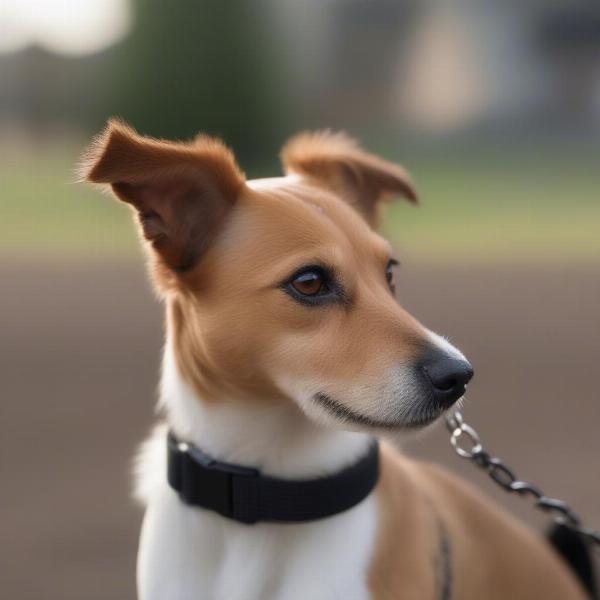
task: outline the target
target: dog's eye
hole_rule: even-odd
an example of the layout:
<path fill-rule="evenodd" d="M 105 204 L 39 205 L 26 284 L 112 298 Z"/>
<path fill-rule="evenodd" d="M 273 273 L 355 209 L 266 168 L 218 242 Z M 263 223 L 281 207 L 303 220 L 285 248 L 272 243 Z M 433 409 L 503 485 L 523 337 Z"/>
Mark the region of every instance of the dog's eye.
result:
<path fill-rule="evenodd" d="M 394 268 L 400 263 L 395 259 L 390 259 L 387 264 L 386 269 L 386 279 L 389 287 L 392 292 L 395 292 L 394 275 Z"/>
<path fill-rule="evenodd" d="M 315 296 L 322 292 L 324 288 L 324 274 L 317 270 L 308 270 L 299 274 L 290 282 L 295 291 L 304 296 Z"/>
<path fill-rule="evenodd" d="M 333 269 L 328 268 L 317 265 L 308 265 L 298 270 L 290 277 L 279 286 L 296 301 L 307 306 L 315 306 L 345 302 L 346 298 L 343 288 L 337 280 Z"/>

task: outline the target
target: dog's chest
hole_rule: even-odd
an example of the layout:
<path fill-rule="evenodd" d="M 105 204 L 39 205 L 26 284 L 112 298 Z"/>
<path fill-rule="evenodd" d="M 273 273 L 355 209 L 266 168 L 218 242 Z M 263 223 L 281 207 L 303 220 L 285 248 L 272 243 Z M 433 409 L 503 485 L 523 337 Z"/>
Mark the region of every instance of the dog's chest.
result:
<path fill-rule="evenodd" d="M 183 505 L 167 486 L 150 501 L 144 521 L 138 561 L 138 585 L 141 600 L 286 600 L 323 599 L 366 600 L 370 598 L 367 588 L 368 572 L 376 530 L 376 501 L 372 495 L 353 509 L 329 519 L 299 525 L 273 524 L 242 525 L 222 518 L 215 514 Z"/>

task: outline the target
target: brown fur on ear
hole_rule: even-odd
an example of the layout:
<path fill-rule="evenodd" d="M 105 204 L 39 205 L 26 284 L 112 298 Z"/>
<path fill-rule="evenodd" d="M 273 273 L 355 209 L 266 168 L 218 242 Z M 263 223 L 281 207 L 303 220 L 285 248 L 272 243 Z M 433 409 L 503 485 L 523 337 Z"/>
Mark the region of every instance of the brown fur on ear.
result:
<path fill-rule="evenodd" d="M 210 242 L 216 228 L 235 201 L 245 183 L 245 179 L 230 150 L 220 141 L 204 135 L 189 143 L 172 142 L 140 136 L 132 128 L 117 120 L 110 120 L 105 129 L 91 144 L 82 159 L 81 178 L 85 181 L 101 184 L 109 184 L 116 196 L 136 209 L 144 236 L 150 243 L 163 263 L 173 271 L 182 272 L 191 268 Z"/>
<path fill-rule="evenodd" d="M 301 133 L 287 142 L 281 151 L 281 158 L 287 173 L 296 173 L 310 177 L 339 193 L 356 207 L 370 224 L 376 224 L 379 201 L 388 196 L 399 195 L 413 202 L 417 202 L 417 194 L 410 177 L 403 168 L 363 151 L 356 142 L 343 133 L 334 133 L 327 131 L 308 133 Z"/>

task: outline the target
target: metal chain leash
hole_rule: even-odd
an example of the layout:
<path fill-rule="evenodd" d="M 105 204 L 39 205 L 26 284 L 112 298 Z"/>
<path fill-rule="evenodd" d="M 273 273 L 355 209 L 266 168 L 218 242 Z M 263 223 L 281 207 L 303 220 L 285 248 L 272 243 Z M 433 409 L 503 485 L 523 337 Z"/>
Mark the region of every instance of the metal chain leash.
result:
<path fill-rule="evenodd" d="M 491 455 L 484 447 L 475 429 L 466 423 L 459 411 L 455 412 L 446 416 L 446 426 L 451 435 L 450 441 L 456 453 L 462 458 L 469 460 L 485 471 L 496 484 L 506 491 L 523 496 L 530 496 L 535 502 L 535 507 L 551 514 L 555 522 L 569 527 L 577 532 L 593 544 L 596 550 L 600 550 L 600 532 L 583 525 L 579 517 L 568 504 L 558 499 L 545 495 L 540 488 L 528 482 L 519 479 L 515 473 L 500 459 Z"/>

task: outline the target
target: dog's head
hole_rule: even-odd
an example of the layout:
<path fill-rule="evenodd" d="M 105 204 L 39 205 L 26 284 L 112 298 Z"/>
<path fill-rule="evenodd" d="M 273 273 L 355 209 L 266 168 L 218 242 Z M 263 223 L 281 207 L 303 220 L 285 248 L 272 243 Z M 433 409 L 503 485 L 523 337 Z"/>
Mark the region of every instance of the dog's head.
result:
<path fill-rule="evenodd" d="M 150 257 L 153 277 L 168 306 L 168 329 L 180 372 L 196 390 L 202 402 L 294 402 L 310 417 L 319 422 L 353 428 L 412 428 L 429 423 L 462 396 L 472 373 L 469 363 L 455 348 L 425 328 L 397 303 L 394 293 L 394 255 L 389 243 L 372 230 L 382 199 L 396 194 L 414 202 L 416 195 L 408 174 L 401 168 L 364 152 L 346 136 L 324 133 L 299 135 L 285 146 L 282 156 L 287 176 L 247 182 L 230 151 L 220 141 L 203 136 L 190 143 L 174 143 L 142 137 L 122 123 L 113 121 L 92 145 L 83 164 L 85 180 L 110 185 L 116 196 L 135 208 Z"/>

